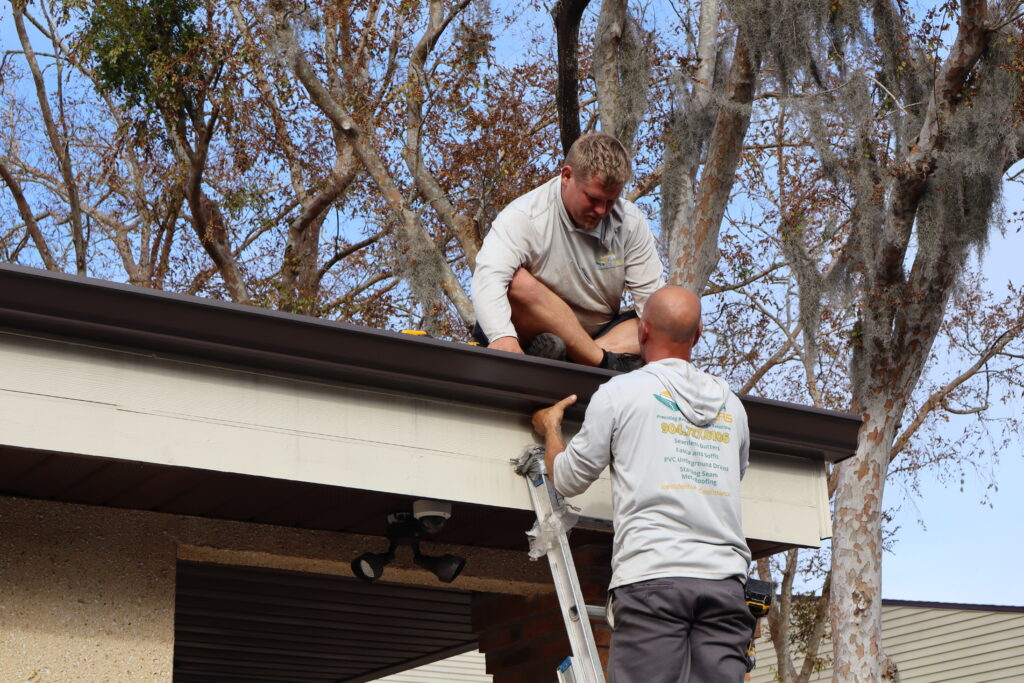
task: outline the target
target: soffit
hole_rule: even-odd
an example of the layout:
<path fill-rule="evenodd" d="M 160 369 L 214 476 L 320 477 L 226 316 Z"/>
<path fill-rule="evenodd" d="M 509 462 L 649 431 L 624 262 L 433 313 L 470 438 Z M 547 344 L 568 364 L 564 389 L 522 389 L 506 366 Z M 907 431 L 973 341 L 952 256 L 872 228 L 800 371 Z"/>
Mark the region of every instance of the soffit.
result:
<path fill-rule="evenodd" d="M 257 476 L 0 446 L 0 494 L 59 502 L 141 510 L 259 524 L 384 537 L 387 515 L 392 512 L 411 511 L 414 497 L 404 495 Z M 531 511 L 458 502 L 444 528 L 429 538 L 434 542 L 477 547 L 528 551 L 526 532 L 536 518 Z M 574 529 L 569 540 L 573 547 L 609 541 L 611 529 L 604 525 Z M 758 539 L 747 539 L 756 558 L 783 548 Z M 366 548 L 370 551 L 384 550 L 387 544 L 382 537 L 380 548 Z"/>

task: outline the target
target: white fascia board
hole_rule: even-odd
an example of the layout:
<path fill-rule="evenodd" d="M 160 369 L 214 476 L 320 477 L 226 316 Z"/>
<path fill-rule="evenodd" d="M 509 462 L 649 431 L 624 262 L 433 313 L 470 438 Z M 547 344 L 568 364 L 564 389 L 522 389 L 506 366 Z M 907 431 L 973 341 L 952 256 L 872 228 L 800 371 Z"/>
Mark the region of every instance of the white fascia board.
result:
<path fill-rule="evenodd" d="M 525 485 L 509 463 L 535 440 L 528 415 L 419 396 L 308 380 L 13 333 L 0 333 L 0 445 L 203 469 L 519 509 L 531 509 Z M 815 547 L 826 532 L 822 525 L 823 464 L 806 459 L 755 454 L 744 482 L 743 506 L 747 537 Z M 606 473 L 585 494 L 572 500 L 588 517 L 611 518 L 610 488 Z"/>

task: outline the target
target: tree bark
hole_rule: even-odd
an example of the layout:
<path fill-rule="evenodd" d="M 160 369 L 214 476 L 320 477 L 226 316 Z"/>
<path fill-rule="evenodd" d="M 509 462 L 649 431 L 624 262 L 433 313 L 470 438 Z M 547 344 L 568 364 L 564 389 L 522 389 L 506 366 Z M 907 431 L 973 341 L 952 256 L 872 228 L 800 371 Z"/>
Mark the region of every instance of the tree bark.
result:
<path fill-rule="evenodd" d="M 679 226 L 679 230 L 672 237 L 675 250 L 670 263 L 670 281 L 698 293 L 703 292 L 719 260 L 718 237 L 741 157 L 744 138 L 750 121 L 751 109 L 760 63 L 760 56 L 750 53 L 742 29 L 738 36 L 726 88 L 727 100 L 718 113 L 710 140 L 708 152 L 696 199 L 695 218 L 692 226 Z"/>
<path fill-rule="evenodd" d="M 902 412 L 903 403 L 886 408 L 873 402 L 863 412 L 864 424 L 855 457 L 839 464 L 838 487 L 834 507 L 834 535 L 832 541 L 832 579 L 831 622 L 834 659 L 833 663 L 834 681 L 882 681 L 886 663 L 881 637 L 881 601 L 882 505 L 889 449 L 894 433 L 893 427 Z"/>
<path fill-rule="evenodd" d="M 579 28 L 583 13 L 590 0 L 558 0 L 551 11 L 555 26 L 557 45 L 558 68 L 556 90 L 556 101 L 563 154 L 567 154 L 571 146 L 580 135 L 578 84 L 578 56 Z"/>

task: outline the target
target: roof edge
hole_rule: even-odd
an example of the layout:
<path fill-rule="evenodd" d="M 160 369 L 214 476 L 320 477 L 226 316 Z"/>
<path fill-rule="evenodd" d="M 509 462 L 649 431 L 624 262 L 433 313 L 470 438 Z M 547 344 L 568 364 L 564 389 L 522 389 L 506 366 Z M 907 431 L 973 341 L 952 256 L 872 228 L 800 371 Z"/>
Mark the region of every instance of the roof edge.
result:
<path fill-rule="evenodd" d="M 525 412 L 535 410 L 571 393 L 581 398 L 568 417 L 579 420 L 592 393 L 615 373 L 607 370 L 489 350 L 462 343 L 432 339 L 266 309 L 0 263 L 0 325 L 23 332 L 39 333 L 152 352 L 201 358 L 303 376 L 333 380 Z M 791 455 L 836 462 L 854 454 L 861 421 L 860 416 L 742 395 L 753 439 L 775 444 Z"/>

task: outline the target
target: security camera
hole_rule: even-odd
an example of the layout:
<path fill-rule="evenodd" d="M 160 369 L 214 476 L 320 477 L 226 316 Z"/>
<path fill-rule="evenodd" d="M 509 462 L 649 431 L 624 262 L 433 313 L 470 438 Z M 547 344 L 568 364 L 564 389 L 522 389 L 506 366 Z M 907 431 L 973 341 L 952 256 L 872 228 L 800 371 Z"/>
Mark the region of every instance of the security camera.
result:
<path fill-rule="evenodd" d="M 413 514 L 425 531 L 432 533 L 436 533 L 443 527 L 445 523 L 451 516 L 452 504 L 448 502 L 424 499 L 421 499 L 414 502 L 413 507 Z"/>

